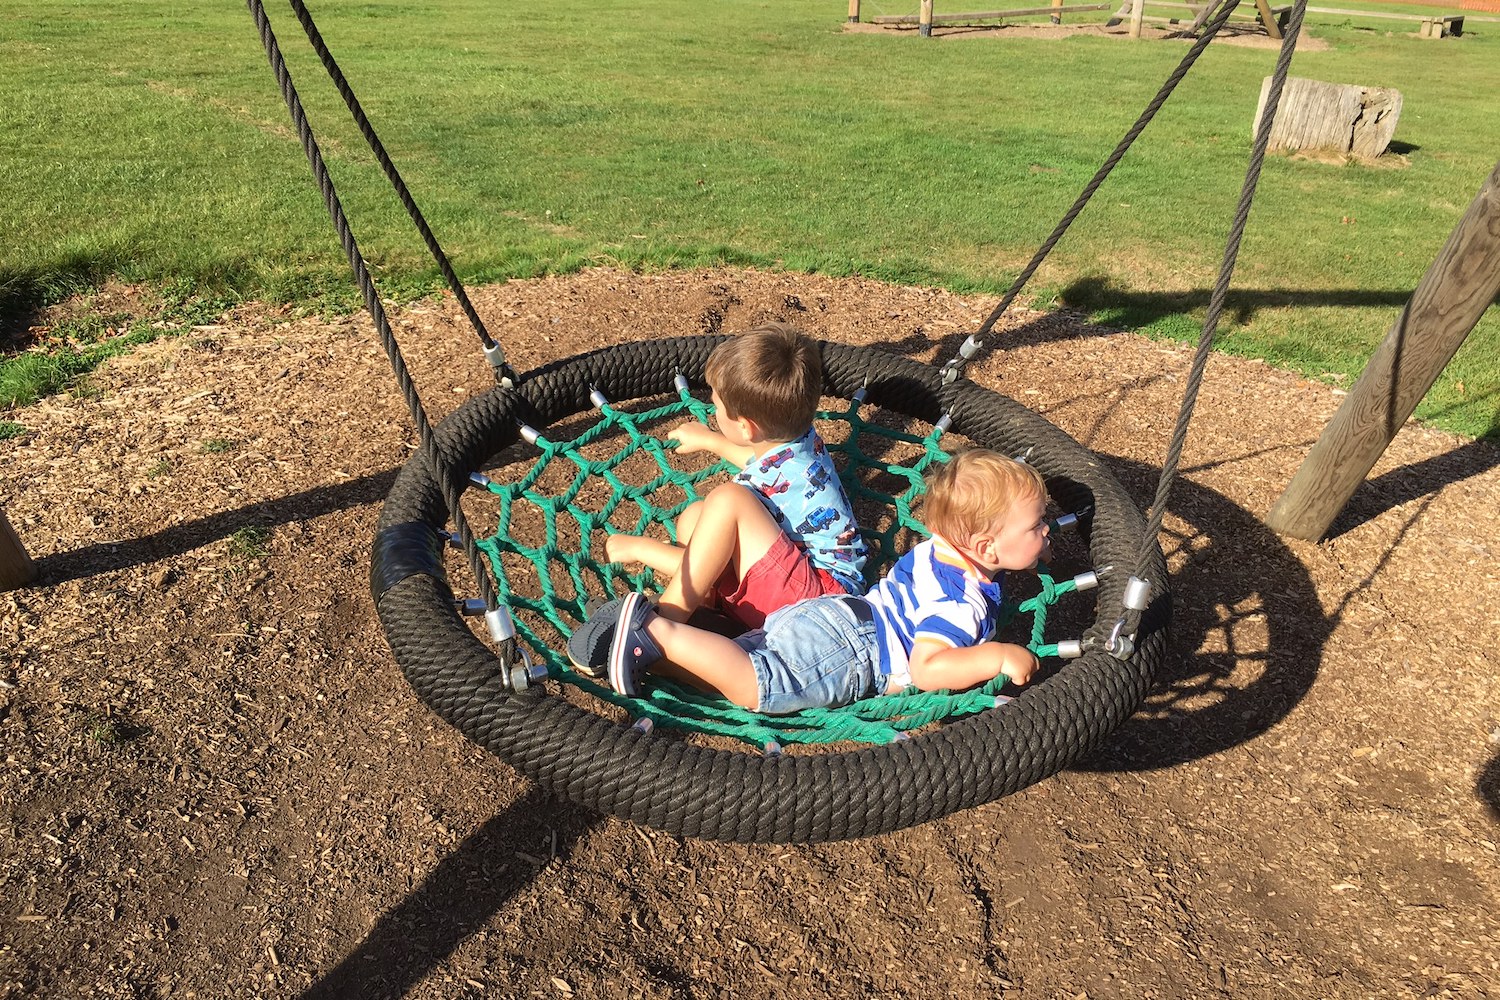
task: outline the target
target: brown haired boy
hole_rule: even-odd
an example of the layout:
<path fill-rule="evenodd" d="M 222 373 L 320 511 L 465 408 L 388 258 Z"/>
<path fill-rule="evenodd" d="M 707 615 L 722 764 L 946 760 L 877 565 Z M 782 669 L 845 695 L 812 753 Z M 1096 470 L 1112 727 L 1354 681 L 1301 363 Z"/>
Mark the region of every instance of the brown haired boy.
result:
<path fill-rule="evenodd" d="M 718 432 L 692 420 L 672 430 L 680 454 L 710 452 L 742 468 L 732 481 L 719 486 L 683 511 L 676 522 L 678 545 L 627 534 L 613 535 L 606 540 L 606 555 L 613 562 L 640 562 L 672 578 L 658 600 L 657 613 L 684 623 L 699 606 L 715 607 L 746 628 L 760 627 L 771 612 L 798 600 L 826 594 L 862 593 L 866 546 L 856 526 L 852 509 L 824 443 L 812 425 L 822 388 L 821 360 L 816 344 L 783 324 L 767 324 L 724 342 L 711 354 L 704 373 L 717 411 Z"/>

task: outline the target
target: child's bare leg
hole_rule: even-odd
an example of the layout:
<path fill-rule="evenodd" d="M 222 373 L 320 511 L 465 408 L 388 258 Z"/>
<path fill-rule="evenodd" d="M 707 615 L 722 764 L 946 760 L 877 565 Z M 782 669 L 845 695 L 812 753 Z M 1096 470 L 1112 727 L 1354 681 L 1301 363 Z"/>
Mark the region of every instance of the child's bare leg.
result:
<path fill-rule="evenodd" d="M 781 534 L 781 529 L 756 496 L 742 486 L 727 482 L 715 488 L 703 502 L 681 559 L 679 570 L 660 597 L 657 608 L 658 613 L 676 622 L 684 622 L 705 600 L 710 591 L 727 568 L 733 567 L 737 577 L 764 556 Z"/>
<path fill-rule="evenodd" d="M 677 574 L 683 551 L 699 518 L 704 501 L 694 501 L 678 516 L 676 527 L 678 540 L 676 545 L 655 539 L 625 533 L 609 535 L 605 541 L 606 558 L 612 562 L 626 563 L 639 562 L 656 572 L 671 577 Z"/>
<path fill-rule="evenodd" d="M 664 660 L 653 666 L 651 672 L 682 680 L 712 693 L 717 693 L 738 705 L 752 710 L 758 708 L 758 688 L 754 666 L 748 654 L 734 641 L 722 635 L 677 622 L 657 614 L 646 623 L 645 630 L 661 650 Z"/>
<path fill-rule="evenodd" d="M 676 519 L 677 544 L 684 547 L 689 544 L 692 535 L 695 530 L 703 511 L 705 501 L 699 500 L 689 505 Z"/>
<path fill-rule="evenodd" d="M 616 534 L 608 537 L 605 542 L 606 557 L 610 562 L 627 563 L 641 563 L 656 572 L 668 576 L 676 576 L 685 549 L 670 543 L 651 538 L 626 534 Z"/>

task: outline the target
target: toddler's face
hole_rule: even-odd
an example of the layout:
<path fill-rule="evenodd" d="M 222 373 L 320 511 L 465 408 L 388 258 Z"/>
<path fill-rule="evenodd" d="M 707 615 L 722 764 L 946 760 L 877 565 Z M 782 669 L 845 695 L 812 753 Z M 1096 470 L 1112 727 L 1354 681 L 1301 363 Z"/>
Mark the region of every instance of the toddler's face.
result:
<path fill-rule="evenodd" d="M 1050 527 L 1045 516 L 1045 497 L 1035 496 L 1014 501 L 1008 510 L 991 528 L 989 533 L 993 540 L 993 568 L 1018 571 L 1030 569 L 1036 565 L 1046 547 Z"/>
<path fill-rule="evenodd" d="M 743 424 L 739 421 L 726 416 L 726 409 L 717 390 L 711 390 L 711 401 L 715 409 L 714 422 L 719 432 L 732 444 L 739 446 L 746 446 L 751 443 L 749 436 L 745 433 Z"/>

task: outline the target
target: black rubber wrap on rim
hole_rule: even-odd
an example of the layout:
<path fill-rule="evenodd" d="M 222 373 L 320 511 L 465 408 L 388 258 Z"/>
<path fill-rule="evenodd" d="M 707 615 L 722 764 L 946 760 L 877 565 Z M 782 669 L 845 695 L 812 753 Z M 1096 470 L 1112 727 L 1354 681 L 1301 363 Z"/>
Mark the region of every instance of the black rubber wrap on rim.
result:
<path fill-rule="evenodd" d="M 1169 611 L 1166 567 L 1158 546 L 1150 575 L 1154 593 L 1132 657 L 1122 662 L 1097 649 L 1069 662 L 1008 704 L 894 743 L 842 752 L 767 757 L 751 752 L 709 749 L 636 731 L 535 688 L 515 695 L 502 689 L 498 659 L 458 617 L 446 579 L 422 569 L 447 515 L 439 483 L 420 451 L 404 466 L 382 510 L 371 580 L 376 607 L 396 660 L 419 697 L 438 715 L 544 788 L 587 807 L 682 836 L 740 842 L 817 842 L 861 837 L 917 825 L 1012 793 L 1055 773 L 1088 753 L 1141 705 L 1162 659 Z M 821 343 L 826 394 L 847 399 L 865 384 L 868 403 L 933 423 L 951 408 L 952 431 L 1006 454 L 1024 453 L 1046 478 L 1054 501 L 1065 510 L 1094 509 L 1084 527 L 1094 566 L 1130 567 L 1139 551 L 1145 520 L 1120 485 L 1090 452 L 1043 418 L 1012 400 L 962 379 L 944 388 L 939 369 L 876 349 Z M 619 403 L 669 392 L 679 371 L 698 386 L 709 353 L 724 337 L 698 337 L 624 344 L 557 362 L 524 376 L 517 388 L 496 389 L 470 400 L 441 423 L 436 438 L 454 475 L 464 478 L 519 438 L 518 419 L 538 429 L 591 408 L 590 388 Z M 1086 633 L 1102 645 L 1117 617 L 1127 576 L 1124 571 L 1106 575 L 1096 593 L 1100 616 Z"/>

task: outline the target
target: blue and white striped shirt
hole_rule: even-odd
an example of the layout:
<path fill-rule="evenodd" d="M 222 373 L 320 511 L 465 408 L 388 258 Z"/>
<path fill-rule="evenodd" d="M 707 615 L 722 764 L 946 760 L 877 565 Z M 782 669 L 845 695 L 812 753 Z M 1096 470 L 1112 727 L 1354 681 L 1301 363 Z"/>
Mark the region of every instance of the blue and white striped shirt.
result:
<path fill-rule="evenodd" d="M 912 683 L 908 660 L 917 639 L 934 641 L 950 647 L 969 647 L 992 638 L 1001 602 L 1002 584 L 985 578 L 962 554 L 937 535 L 918 544 L 900 558 L 882 580 L 863 597 L 874 611 L 879 647 L 879 665 L 888 689 L 892 683 L 902 687 Z"/>

